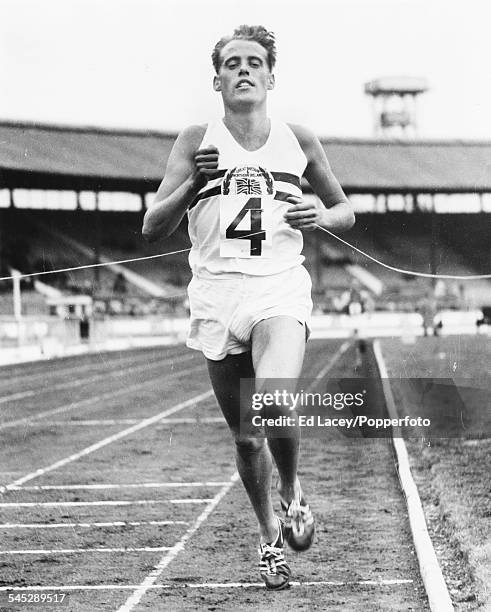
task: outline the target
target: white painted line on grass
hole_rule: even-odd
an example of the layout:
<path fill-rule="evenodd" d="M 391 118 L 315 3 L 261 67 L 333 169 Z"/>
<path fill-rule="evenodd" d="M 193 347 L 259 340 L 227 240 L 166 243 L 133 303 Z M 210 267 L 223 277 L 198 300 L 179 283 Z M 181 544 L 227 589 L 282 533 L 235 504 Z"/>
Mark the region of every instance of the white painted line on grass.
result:
<path fill-rule="evenodd" d="M 182 505 L 191 504 L 201 504 L 213 502 L 213 498 L 190 498 L 188 499 L 148 500 L 109 500 L 87 501 L 67 501 L 45 502 L 4 502 L 0 503 L 0 508 L 30 508 L 53 507 L 73 507 L 96 506 L 124 506 L 137 505 L 168 504 Z"/>
<path fill-rule="evenodd" d="M 58 383 L 47 387 L 39 386 L 35 389 L 15 393 L 6 396 L 0 397 L 0 404 L 38 396 L 42 393 L 49 393 L 60 390 L 74 388 L 110 378 L 117 378 L 124 379 L 125 372 L 130 374 L 149 371 L 147 370 L 163 367 L 170 364 L 181 364 L 194 358 L 194 355 L 183 355 L 180 359 L 168 358 L 156 363 L 146 363 L 142 365 L 125 369 L 119 369 L 105 373 L 104 372 L 87 378 L 80 378 L 77 368 L 73 368 L 73 374 L 77 378 L 62 383 Z"/>
<path fill-rule="evenodd" d="M 76 523 L 72 522 L 60 523 L 14 523 L 0 524 L 0 530 L 19 529 L 35 529 L 86 528 L 98 528 L 121 527 L 154 526 L 190 525 L 188 521 L 179 521 L 163 520 L 161 521 L 151 520 L 149 521 L 124 521 L 102 522 L 82 522 Z"/>
<path fill-rule="evenodd" d="M 37 470 L 20 478 L 6 486 L 0 487 L 0 494 L 9 490 L 13 486 L 18 486 L 79 459 L 92 453 L 110 444 L 156 423 L 165 417 L 180 411 L 190 406 L 193 406 L 213 396 L 213 390 L 208 390 L 159 413 L 151 417 L 144 419 L 139 423 L 128 428 L 118 433 L 108 437 L 46 467 Z"/>
<path fill-rule="evenodd" d="M 120 553 L 143 552 L 162 552 L 172 550 L 172 547 L 123 547 L 113 548 L 97 547 L 95 548 L 85 548 L 63 549 L 41 549 L 21 550 L 0 550 L 0 555 L 48 555 L 65 554 L 88 553 Z"/>
<path fill-rule="evenodd" d="M 0 424 L 0 430 L 30 423 L 35 421 L 43 417 L 67 412 L 93 405 L 102 401 L 114 399 L 118 397 L 126 395 L 135 391 L 141 391 L 143 387 L 157 381 L 161 381 L 163 377 L 159 376 L 158 377 L 143 381 L 133 385 L 125 386 L 119 390 L 103 393 L 98 396 L 93 396 L 80 401 L 74 402 L 18 419 Z M 190 373 L 195 372 L 196 368 L 192 367 L 183 370 L 171 373 L 166 375 L 166 380 L 177 378 Z"/>
<path fill-rule="evenodd" d="M 0 592 L 12 591 L 20 592 L 59 591 L 57 592 L 70 591 L 107 591 L 134 590 L 140 587 L 137 585 L 132 585 L 110 584 L 108 585 L 52 585 L 42 586 L 38 585 L 18 587 L 0 586 Z M 322 587 L 331 586 L 335 587 L 358 586 L 374 586 L 387 587 L 412 584 L 414 580 L 408 579 L 378 579 L 374 580 L 346 581 L 291 581 L 289 584 L 293 587 Z M 153 584 L 148 586 L 147 590 L 153 589 L 180 590 L 191 588 L 198 589 L 230 589 L 265 588 L 264 582 L 258 583 L 236 582 L 220 583 L 202 582 L 204 583 Z"/>
<path fill-rule="evenodd" d="M 232 476 L 227 484 L 223 486 L 210 503 L 199 516 L 194 523 L 186 532 L 172 549 L 167 554 L 163 556 L 159 562 L 127 600 L 118 610 L 118 612 L 130 612 L 140 601 L 147 591 L 156 581 L 165 569 L 185 547 L 186 544 L 203 523 L 207 520 L 209 516 L 239 479 L 239 475 L 236 471 Z"/>
<path fill-rule="evenodd" d="M 137 423 L 142 419 L 132 418 L 125 419 L 94 419 L 80 420 L 30 421 L 25 423 L 25 427 L 65 427 L 70 426 L 93 427 L 99 427 L 119 425 L 129 425 Z M 198 416 L 194 418 L 176 418 L 162 419 L 160 424 L 190 424 L 194 425 L 213 424 L 220 424 L 227 425 L 223 417 L 207 417 L 201 418 Z"/>
<path fill-rule="evenodd" d="M 56 485 L 11 486 L 9 490 L 14 491 L 36 491 L 59 490 L 95 490 L 137 488 L 170 488 L 203 487 L 219 487 L 224 486 L 228 482 L 212 481 L 204 481 L 202 482 L 155 482 L 139 483 L 95 484 L 78 484 Z"/>
<path fill-rule="evenodd" d="M 396 435 L 392 440 L 397 458 L 399 478 L 405 495 L 409 516 L 410 524 L 421 573 L 432 612 L 450 612 L 454 610 L 449 593 L 428 532 L 423 509 L 416 484 L 411 473 L 407 449 L 399 428 L 394 428 Z M 388 412 L 391 419 L 399 418 L 388 375 L 379 342 L 376 339 L 373 343 L 374 352 L 379 371 Z"/>

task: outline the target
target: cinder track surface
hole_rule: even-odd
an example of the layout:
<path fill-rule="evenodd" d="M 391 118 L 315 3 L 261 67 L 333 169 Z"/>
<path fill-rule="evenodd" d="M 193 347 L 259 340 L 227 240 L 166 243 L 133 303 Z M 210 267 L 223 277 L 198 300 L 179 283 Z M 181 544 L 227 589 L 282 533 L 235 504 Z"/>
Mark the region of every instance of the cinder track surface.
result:
<path fill-rule="evenodd" d="M 4 488 L 0 498 L 0 587 L 45 587 L 69 593 L 68 610 L 88 612 L 111 610 L 280 610 L 419 611 L 429 609 L 415 559 L 404 500 L 398 482 L 389 440 L 364 439 L 360 434 L 348 438 L 333 428 L 321 438 L 303 439 L 300 476 L 317 521 L 317 540 L 310 552 L 287 554 L 296 581 L 289 590 L 272 594 L 259 585 L 256 525 L 241 483 L 233 480 L 235 469 L 231 439 L 212 395 L 202 357 L 182 347 L 175 347 L 88 356 L 13 366 L 0 369 L 0 480 Z M 340 353 L 341 341 L 310 341 L 303 376 L 314 379 L 330 361 L 329 377 L 353 377 L 354 347 Z M 55 606 L 6 604 L 6 591 L 0 591 L 0 610 L 52 610 Z M 367 359 L 362 374 L 376 378 L 372 363 Z"/>

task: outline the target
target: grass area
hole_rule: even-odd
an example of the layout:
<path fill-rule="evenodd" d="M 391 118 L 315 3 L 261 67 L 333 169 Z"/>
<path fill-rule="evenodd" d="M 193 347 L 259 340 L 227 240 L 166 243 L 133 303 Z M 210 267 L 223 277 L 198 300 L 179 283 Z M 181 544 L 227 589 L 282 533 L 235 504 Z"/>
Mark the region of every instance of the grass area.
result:
<path fill-rule="evenodd" d="M 430 532 L 434 540 L 449 587 L 457 609 L 462 610 L 488 609 L 491 604 L 491 531 L 490 527 L 491 507 L 491 434 L 489 428 L 490 407 L 489 403 L 491 344 L 488 337 L 461 336 L 442 338 L 422 338 L 413 344 L 406 344 L 394 339 L 382 341 L 382 349 L 389 376 L 399 379 L 393 390 L 400 414 L 407 412 L 409 406 L 415 406 L 414 383 L 408 385 L 405 379 L 419 379 L 420 385 L 428 387 L 436 378 L 455 382 L 456 396 L 438 392 L 424 408 L 435 414 L 451 414 L 456 402 L 461 402 L 457 410 L 464 409 L 465 418 L 458 437 L 433 437 L 422 440 L 410 439 L 407 444 L 413 471 L 427 515 L 436 510 L 437 524 L 433 524 L 430 516 Z M 471 575 L 471 585 L 455 580 L 459 558 Z M 449 549 L 453 558 L 449 559 Z"/>

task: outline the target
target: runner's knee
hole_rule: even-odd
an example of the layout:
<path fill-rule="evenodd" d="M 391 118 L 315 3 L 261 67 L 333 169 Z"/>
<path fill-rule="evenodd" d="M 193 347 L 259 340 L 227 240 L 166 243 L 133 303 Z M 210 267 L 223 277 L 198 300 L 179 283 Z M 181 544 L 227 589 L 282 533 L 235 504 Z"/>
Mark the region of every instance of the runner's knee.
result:
<path fill-rule="evenodd" d="M 237 451 L 241 456 L 245 456 L 250 455 L 257 453 L 261 451 L 265 444 L 265 439 L 261 437 L 244 436 L 244 435 L 237 434 L 234 438 L 235 443 Z"/>

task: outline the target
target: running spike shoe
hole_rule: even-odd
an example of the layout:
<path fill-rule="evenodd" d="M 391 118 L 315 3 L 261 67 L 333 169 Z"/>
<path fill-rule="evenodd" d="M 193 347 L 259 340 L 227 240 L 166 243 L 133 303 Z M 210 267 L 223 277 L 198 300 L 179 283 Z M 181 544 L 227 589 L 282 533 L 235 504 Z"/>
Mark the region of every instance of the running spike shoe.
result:
<path fill-rule="evenodd" d="M 281 506 L 285 514 L 285 526 L 284 535 L 288 544 L 293 550 L 300 551 L 304 551 L 311 547 L 314 538 L 315 530 L 315 525 L 313 516 L 309 506 L 301 495 L 300 499 L 295 499 L 288 504 L 281 499 Z"/>
<path fill-rule="evenodd" d="M 265 583 L 267 589 L 272 590 L 280 590 L 288 587 L 291 575 L 291 571 L 284 557 L 284 523 L 278 516 L 278 522 L 279 528 L 278 535 L 274 542 L 261 544 L 259 549 L 260 561 L 259 565 L 261 577 Z"/>

